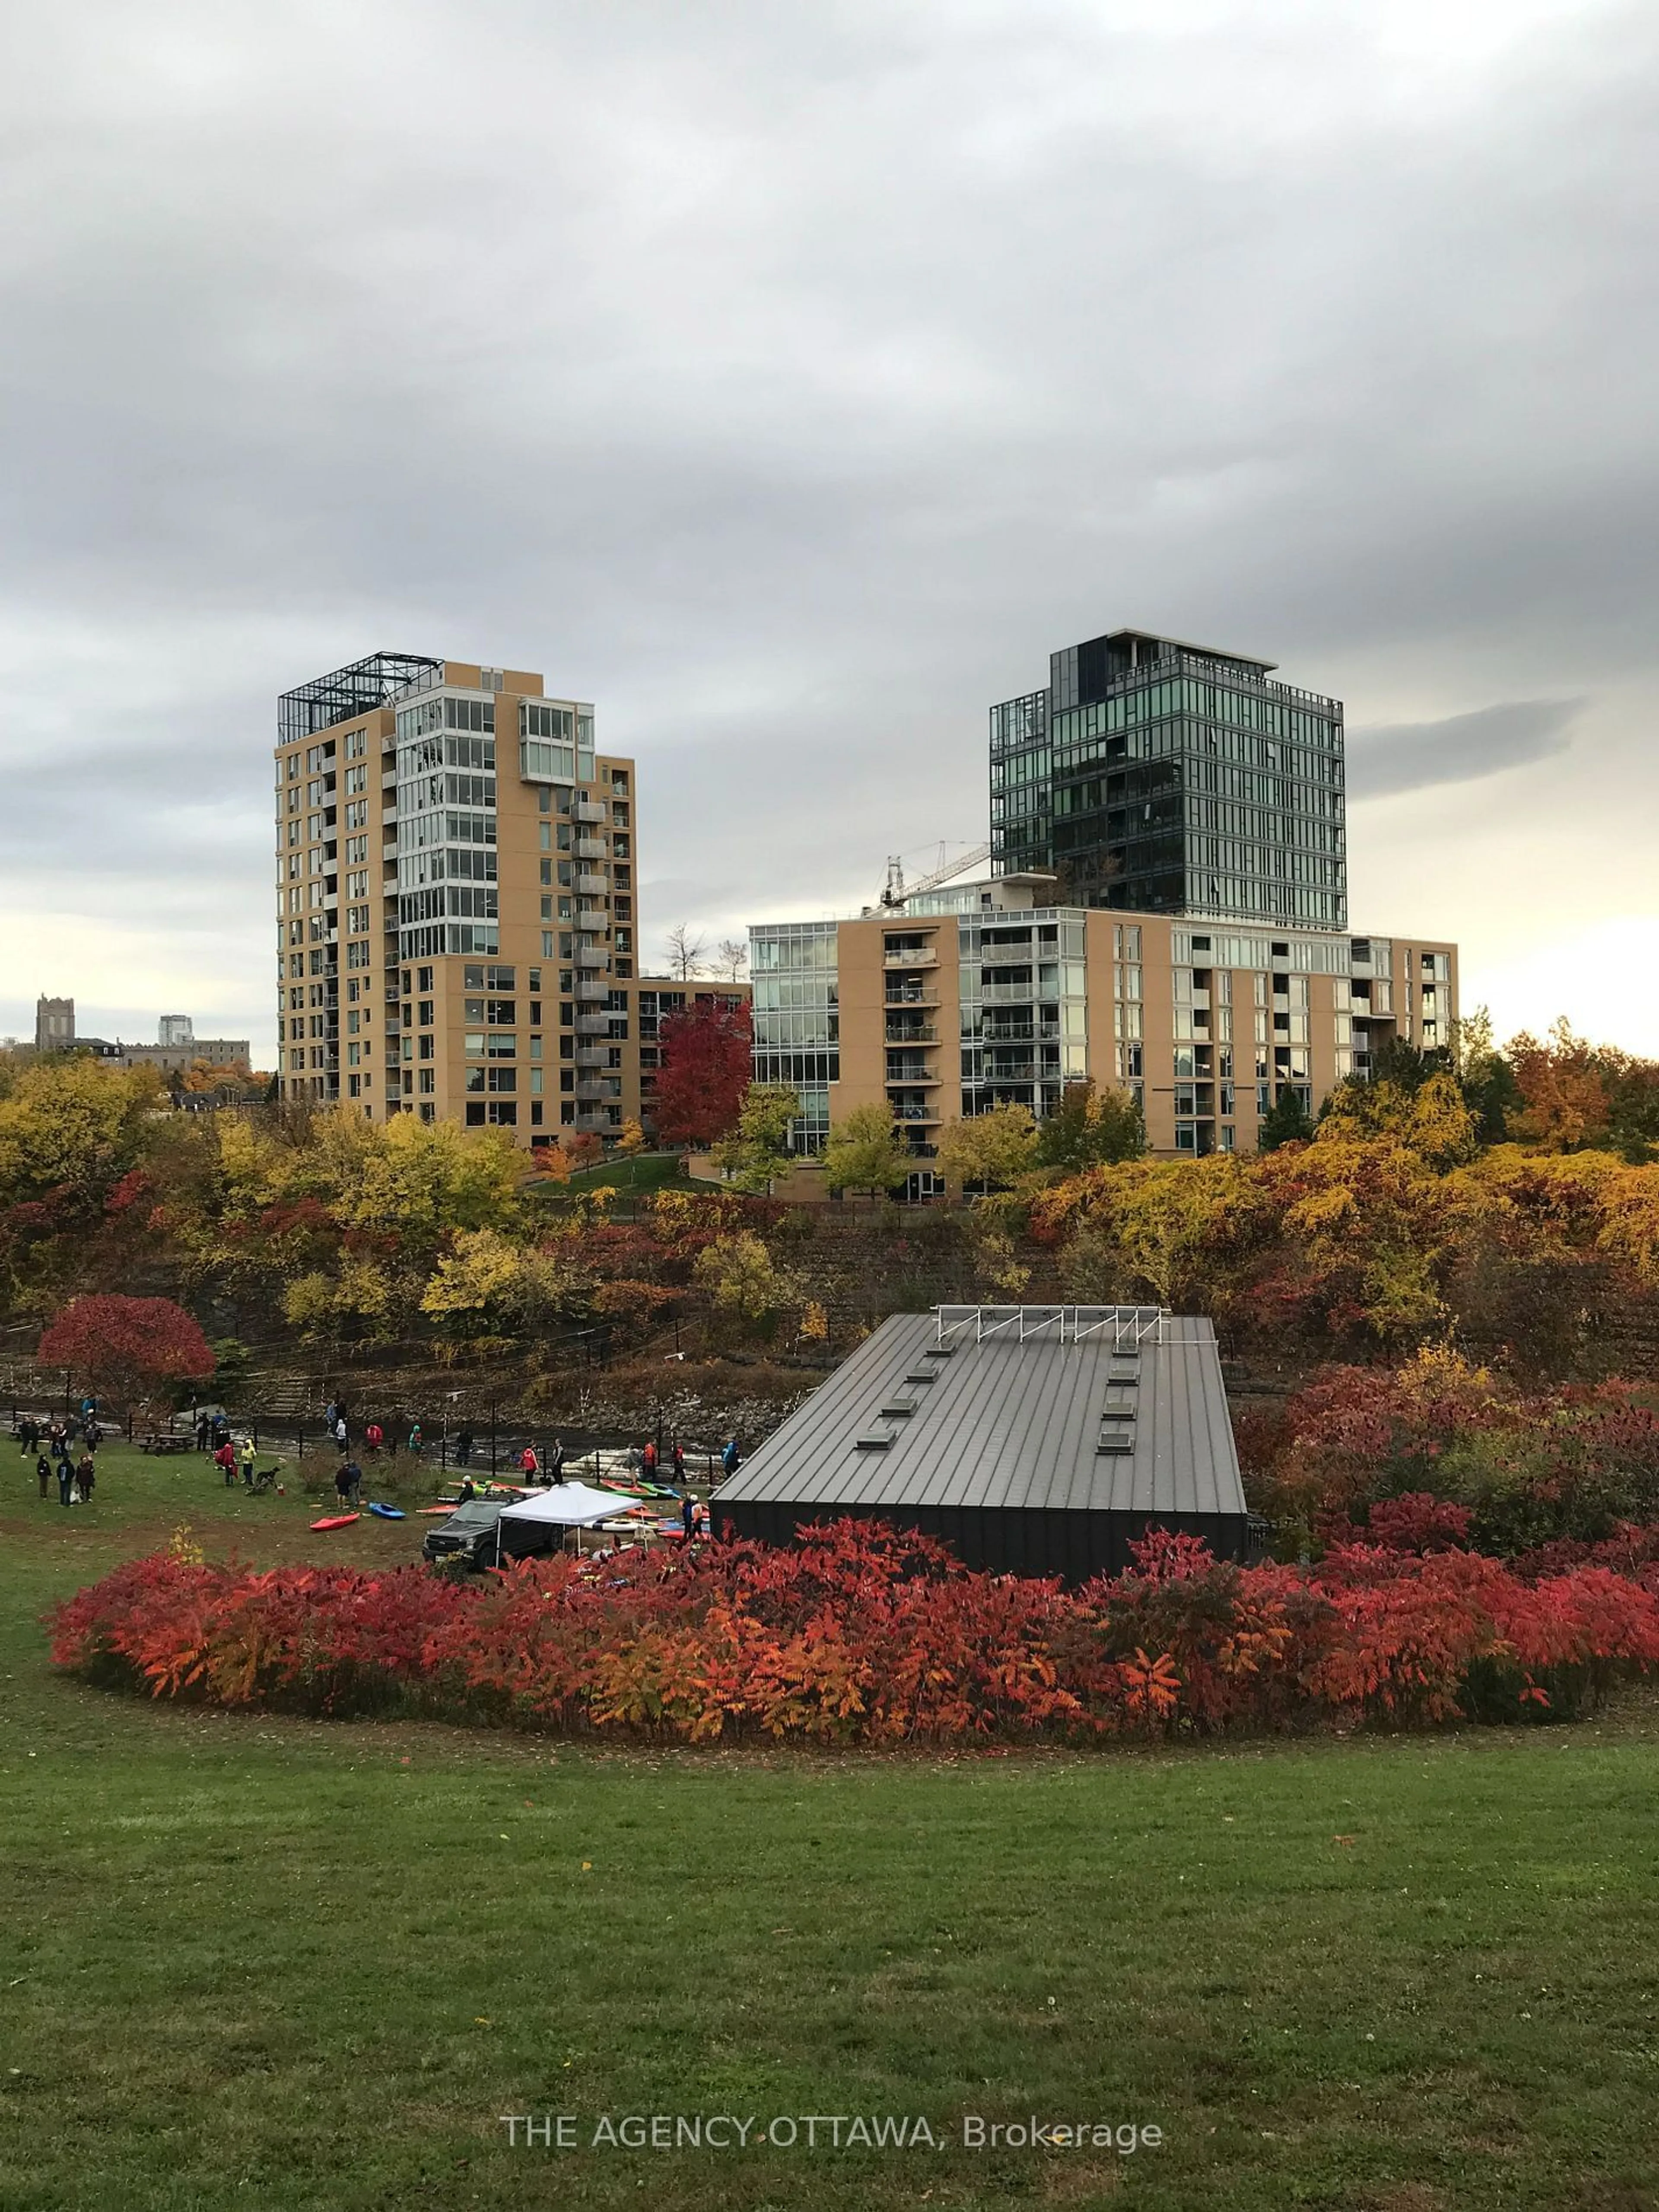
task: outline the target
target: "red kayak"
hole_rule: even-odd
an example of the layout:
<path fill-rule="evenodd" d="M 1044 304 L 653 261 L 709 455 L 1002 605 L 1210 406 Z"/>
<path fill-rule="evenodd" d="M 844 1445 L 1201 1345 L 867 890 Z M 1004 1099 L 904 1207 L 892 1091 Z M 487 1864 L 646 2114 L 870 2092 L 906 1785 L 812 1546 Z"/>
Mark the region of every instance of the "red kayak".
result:
<path fill-rule="evenodd" d="M 454 1504 L 440 1504 L 416 1510 L 422 1516 L 447 1516 L 459 1509 Z"/>
<path fill-rule="evenodd" d="M 310 1526 L 313 1531 L 332 1530 L 349 1525 L 362 1518 L 358 1513 L 352 1513 L 323 1517 L 313 1522 Z"/>

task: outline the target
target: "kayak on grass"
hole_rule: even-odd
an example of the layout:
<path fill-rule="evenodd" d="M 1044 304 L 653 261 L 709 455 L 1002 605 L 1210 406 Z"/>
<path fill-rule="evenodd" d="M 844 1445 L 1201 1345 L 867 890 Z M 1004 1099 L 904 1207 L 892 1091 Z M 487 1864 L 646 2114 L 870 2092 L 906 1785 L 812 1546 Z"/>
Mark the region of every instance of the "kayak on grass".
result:
<path fill-rule="evenodd" d="M 332 1530 L 351 1524 L 362 1517 L 356 1511 L 344 1515 L 327 1516 L 314 1521 L 309 1525 L 313 1531 Z"/>
<path fill-rule="evenodd" d="M 407 1517 L 404 1510 L 385 1504 L 371 1501 L 368 1506 L 368 1512 L 376 1516 L 391 1520 L 401 1520 Z"/>

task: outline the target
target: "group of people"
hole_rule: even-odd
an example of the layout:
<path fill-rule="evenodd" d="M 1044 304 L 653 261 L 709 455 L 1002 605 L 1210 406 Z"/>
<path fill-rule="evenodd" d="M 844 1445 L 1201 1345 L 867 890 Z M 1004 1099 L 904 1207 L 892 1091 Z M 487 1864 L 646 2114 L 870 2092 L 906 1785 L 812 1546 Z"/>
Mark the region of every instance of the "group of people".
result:
<path fill-rule="evenodd" d="M 54 1478 L 57 1482 L 60 1505 L 67 1506 L 91 1502 L 96 1484 L 95 1454 L 101 1438 L 94 1400 L 84 1401 L 79 1415 L 43 1425 L 30 1416 L 25 1416 L 17 1429 L 23 1457 L 34 1456 L 40 1499 L 47 1500 Z"/>
<path fill-rule="evenodd" d="M 398 1450 L 398 1424 L 371 1419 L 361 1427 L 362 1443 L 371 1457 L 378 1458 L 383 1450 L 394 1459 Z M 331 1399 L 325 1408 L 325 1419 L 326 1431 L 342 1456 L 349 1450 L 352 1419 L 343 1401 Z M 407 1431 L 404 1448 L 416 1460 L 422 1459 L 426 1446 L 421 1423 L 415 1419 Z"/>
<path fill-rule="evenodd" d="M 255 1466 L 257 1453 L 251 1437 L 245 1437 L 239 1447 L 228 1432 L 212 1455 L 214 1462 L 222 1470 L 225 1487 L 234 1487 L 240 1474 L 244 1486 L 251 1491 L 255 1486 Z"/>

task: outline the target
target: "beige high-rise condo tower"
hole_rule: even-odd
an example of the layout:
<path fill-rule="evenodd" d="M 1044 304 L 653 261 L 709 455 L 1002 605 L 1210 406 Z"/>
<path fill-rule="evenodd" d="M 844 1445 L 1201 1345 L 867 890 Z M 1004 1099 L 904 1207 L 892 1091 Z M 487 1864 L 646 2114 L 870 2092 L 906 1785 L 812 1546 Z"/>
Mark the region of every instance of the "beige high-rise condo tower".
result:
<path fill-rule="evenodd" d="M 635 788 L 633 761 L 597 752 L 592 705 L 549 696 L 540 674 L 383 652 L 283 694 L 279 702 L 276 759 L 280 1073 L 283 1097 L 325 1103 L 345 1100 L 374 1120 L 403 1111 L 514 1130 L 526 1145 L 573 1129 L 613 1134 L 640 1111 L 635 921 Z"/>

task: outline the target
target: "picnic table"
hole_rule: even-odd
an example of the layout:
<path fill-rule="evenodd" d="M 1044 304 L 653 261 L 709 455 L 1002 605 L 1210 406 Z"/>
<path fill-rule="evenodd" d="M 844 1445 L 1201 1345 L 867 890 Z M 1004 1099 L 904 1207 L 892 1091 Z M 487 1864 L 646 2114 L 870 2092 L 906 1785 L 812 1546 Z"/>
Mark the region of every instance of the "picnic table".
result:
<path fill-rule="evenodd" d="M 139 1448 L 144 1453 L 162 1455 L 188 1452 L 194 1449 L 194 1436 L 173 1433 L 157 1433 L 141 1439 Z"/>

